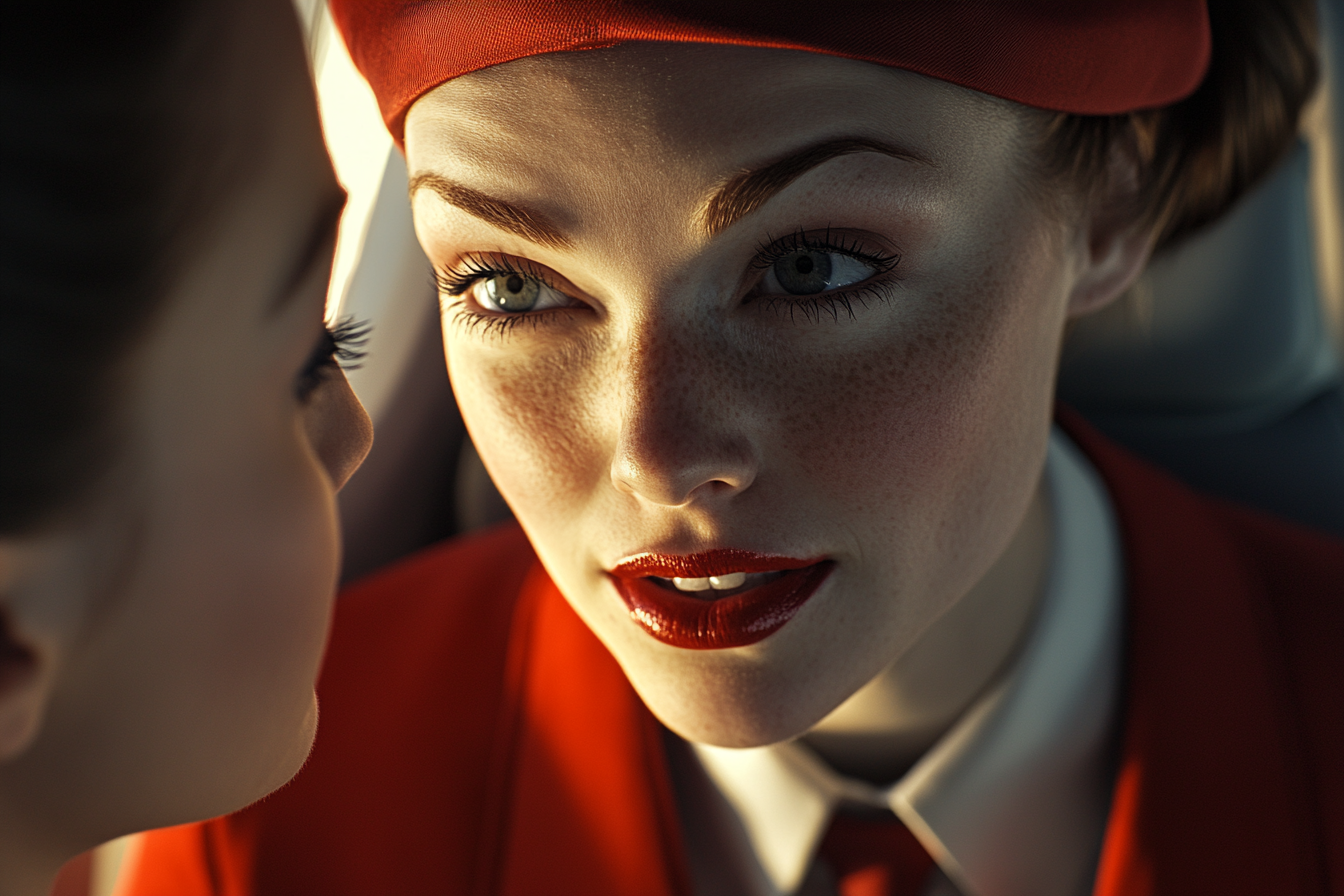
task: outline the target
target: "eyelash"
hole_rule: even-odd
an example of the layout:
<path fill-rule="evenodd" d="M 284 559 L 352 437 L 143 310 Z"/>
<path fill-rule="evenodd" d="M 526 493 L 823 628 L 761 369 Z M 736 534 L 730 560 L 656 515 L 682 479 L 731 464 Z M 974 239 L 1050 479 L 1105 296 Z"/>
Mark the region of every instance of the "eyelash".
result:
<path fill-rule="evenodd" d="M 875 253 L 864 250 L 856 239 L 842 235 L 833 237 L 829 226 L 820 237 L 813 237 L 801 228 L 784 238 L 773 239 L 768 235 L 758 246 L 757 255 L 750 267 L 762 273 L 790 254 L 801 251 L 830 252 L 848 256 L 874 268 L 874 273 L 866 280 L 858 284 L 832 291 L 809 296 L 777 294 L 767 296 L 749 295 L 749 299 L 763 299 L 766 310 L 782 312 L 781 306 L 787 311 L 791 323 L 795 315 L 800 310 L 809 321 L 818 322 L 823 313 L 830 315 L 833 321 L 838 320 L 842 309 L 851 320 L 855 316 L 853 306 L 855 302 L 866 308 L 869 299 L 884 301 L 889 297 L 891 289 L 899 283 L 899 278 L 887 277 L 901 261 L 899 253 Z"/>
<path fill-rule="evenodd" d="M 373 327 L 367 322 L 346 318 L 332 325 L 327 326 L 298 376 L 295 387 L 295 394 L 301 402 L 308 400 L 332 369 L 352 370 L 360 367 L 359 362 L 368 354 L 364 349 Z"/>
<path fill-rule="evenodd" d="M 877 279 L 894 271 L 900 260 L 899 254 L 874 253 L 863 249 L 857 240 L 840 235 L 833 238 L 828 227 L 818 239 L 801 229 L 781 239 L 766 238 L 758 247 L 757 254 L 750 266 L 752 270 L 763 272 L 788 255 L 800 251 L 823 251 L 846 255 L 874 268 L 874 274 L 860 285 L 811 296 L 772 295 L 768 296 L 748 295 L 749 300 L 765 298 L 764 307 L 771 310 L 787 309 L 791 322 L 800 310 L 808 320 L 819 321 L 824 312 L 837 321 L 842 309 L 850 318 L 854 317 L 853 303 L 867 307 L 868 299 L 884 301 L 898 281 L 894 278 Z M 459 297 L 481 280 L 488 277 L 513 275 L 534 278 L 549 287 L 560 291 L 541 270 L 524 261 L 517 263 L 507 258 L 485 260 L 469 257 L 455 270 L 435 269 L 435 283 L 441 295 Z M 492 335 L 504 335 L 525 320 L 534 327 L 550 318 L 541 313 L 494 314 L 474 309 L 464 302 L 453 304 L 453 324 Z"/>
<path fill-rule="evenodd" d="M 435 269 L 435 284 L 441 295 L 459 297 L 481 280 L 490 277 L 515 275 L 535 279 L 560 292 L 543 271 L 524 260 L 519 263 L 507 258 L 495 258 L 488 261 L 468 256 L 456 270 Z M 470 332 L 479 332 L 488 335 L 504 335 L 525 321 L 534 327 L 551 318 L 544 313 L 493 314 L 475 309 L 463 301 L 453 304 L 453 324 L 466 328 Z"/>

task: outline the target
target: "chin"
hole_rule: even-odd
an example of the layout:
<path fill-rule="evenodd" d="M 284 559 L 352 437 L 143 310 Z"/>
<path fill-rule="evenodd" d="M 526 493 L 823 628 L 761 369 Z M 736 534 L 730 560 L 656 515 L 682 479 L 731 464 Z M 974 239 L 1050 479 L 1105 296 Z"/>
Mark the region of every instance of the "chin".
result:
<path fill-rule="evenodd" d="M 259 800 L 286 784 L 301 770 L 313 748 L 318 724 L 318 706 L 316 694 L 312 694 L 304 710 L 297 718 L 294 725 L 286 731 L 283 739 L 277 737 L 268 756 L 255 757 L 262 762 L 253 766 L 259 772 L 249 781 L 240 781 L 241 786 L 232 795 L 231 804 L 210 813 L 209 817 L 234 811 Z"/>
<path fill-rule="evenodd" d="M 280 762 L 278 762 L 270 779 L 264 785 L 264 792 L 257 795 L 252 801 L 266 795 L 282 786 L 297 774 L 305 763 L 313 748 L 317 731 L 319 712 L 318 700 L 315 691 L 311 696 L 304 713 L 291 741 L 291 748 Z"/>
<path fill-rule="evenodd" d="M 101 814 L 92 820 L 88 847 L 134 832 L 186 824 L 228 814 L 257 801 L 287 783 L 303 766 L 312 748 L 317 724 L 317 707 L 315 694 L 304 707 L 290 715 L 291 723 L 283 732 L 273 731 L 266 738 L 254 730 L 251 738 L 232 742 L 227 755 L 201 749 L 198 741 L 196 752 L 157 751 L 152 762 L 141 761 L 152 751 L 141 748 L 134 767 L 108 781 L 104 792 L 95 800 L 86 791 L 79 794 L 83 805 L 101 807 Z M 133 801 L 125 796 L 126 780 L 138 780 Z"/>
<path fill-rule="evenodd" d="M 788 741 L 804 734 L 844 700 L 845 693 L 828 700 L 825 688 L 813 686 L 800 693 L 798 682 L 779 683 L 753 670 L 731 675 L 713 674 L 683 675 L 671 687 L 641 686 L 635 677 L 630 678 L 647 706 L 666 727 L 686 740 L 726 748 L 752 748 Z"/>
<path fill-rule="evenodd" d="M 807 732 L 825 713 L 815 719 L 798 720 L 767 713 L 757 713 L 729 716 L 681 711 L 673 717 L 664 715 L 651 705 L 651 710 L 671 730 L 683 739 L 712 746 L 739 749 L 766 746 L 791 740 Z"/>

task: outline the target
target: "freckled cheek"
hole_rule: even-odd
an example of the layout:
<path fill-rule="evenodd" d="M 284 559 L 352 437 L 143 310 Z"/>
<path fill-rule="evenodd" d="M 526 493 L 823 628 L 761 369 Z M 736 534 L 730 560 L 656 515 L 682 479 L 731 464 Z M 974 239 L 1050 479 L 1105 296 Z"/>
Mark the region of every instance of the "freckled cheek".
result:
<path fill-rule="evenodd" d="M 927 298 L 924 312 L 885 321 L 886 335 L 858 350 L 797 364 L 784 379 L 781 395 L 793 395 L 779 426 L 780 442 L 797 467 L 797 481 L 811 481 L 821 500 L 842 503 L 849 518 L 889 517 L 906 525 L 956 512 L 946 502 L 994 469 L 996 454 L 1012 454 L 1013 430 L 1037 423 L 1049 402 L 1048 358 L 1043 369 L 1038 355 L 1050 353 L 1049 343 L 1033 338 L 1028 305 L 995 284 L 971 284 L 956 294 Z"/>
<path fill-rule="evenodd" d="M 606 395 L 595 372 L 557 358 L 529 358 L 526 352 L 492 355 L 471 346 L 450 347 L 450 376 L 466 425 L 486 467 L 507 500 L 526 524 L 560 521 L 577 513 L 600 480 L 608 475 L 609 455 L 602 452 L 601 409 Z"/>

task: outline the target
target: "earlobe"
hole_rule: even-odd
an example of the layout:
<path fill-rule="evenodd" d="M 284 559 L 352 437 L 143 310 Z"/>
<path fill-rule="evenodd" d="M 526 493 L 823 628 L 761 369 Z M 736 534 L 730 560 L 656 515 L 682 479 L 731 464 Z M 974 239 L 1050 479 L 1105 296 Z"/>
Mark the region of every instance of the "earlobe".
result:
<path fill-rule="evenodd" d="M 36 737 L 41 725 L 49 694 L 48 676 L 43 674 L 41 652 L 26 642 L 15 620 L 10 600 L 17 578 L 13 553 L 7 545 L 0 543 L 0 763 L 10 761 L 24 752 Z"/>
<path fill-rule="evenodd" d="M 1151 226 L 1140 213 L 1136 215 L 1134 198 L 1138 188 L 1138 160 L 1133 149 L 1118 141 L 1112 150 L 1107 189 L 1099 193 L 1088 212 L 1083 238 L 1084 267 L 1070 294 L 1068 316 L 1073 319 L 1100 310 L 1128 290 L 1143 272 L 1151 256 L 1153 235 Z"/>
<path fill-rule="evenodd" d="M 23 753 L 35 738 L 40 728 L 46 702 L 46 690 L 40 677 L 37 660 L 31 653 L 20 648 L 16 650 L 12 641 L 6 641 L 0 648 L 0 763 L 6 762 Z"/>
<path fill-rule="evenodd" d="M 1151 252 L 1151 240 L 1146 228 L 1133 227 L 1125 231 L 1111 235 L 1102 242 L 1093 242 L 1089 267 L 1075 283 L 1069 299 L 1068 316 L 1074 318 L 1090 314 L 1103 308 L 1130 288 L 1146 268 Z"/>

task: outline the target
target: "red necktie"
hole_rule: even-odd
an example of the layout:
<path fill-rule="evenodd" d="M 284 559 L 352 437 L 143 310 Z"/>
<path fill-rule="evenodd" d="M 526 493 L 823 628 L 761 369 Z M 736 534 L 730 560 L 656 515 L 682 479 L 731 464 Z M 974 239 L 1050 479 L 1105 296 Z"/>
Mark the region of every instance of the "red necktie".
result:
<path fill-rule="evenodd" d="M 838 896 L 918 896 L 934 866 L 933 860 L 906 826 L 890 813 L 879 817 L 836 812 L 820 846 L 820 855 L 835 874 Z"/>

